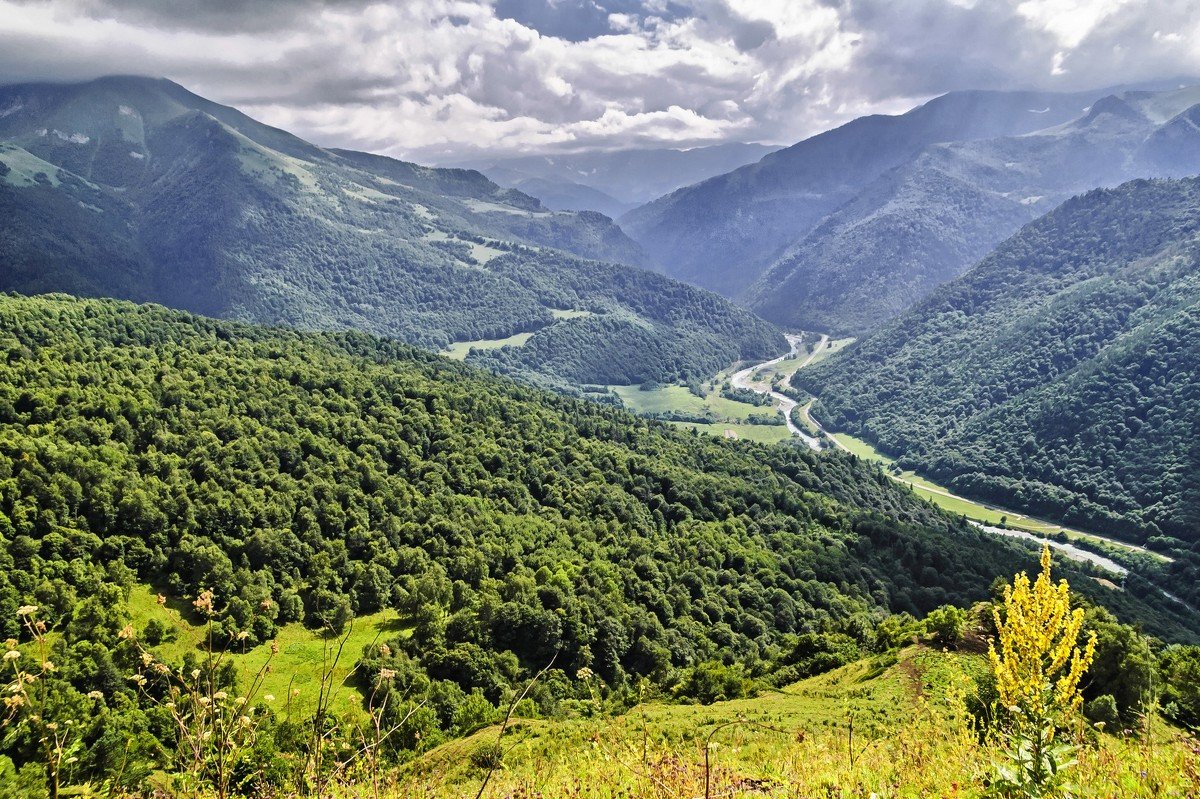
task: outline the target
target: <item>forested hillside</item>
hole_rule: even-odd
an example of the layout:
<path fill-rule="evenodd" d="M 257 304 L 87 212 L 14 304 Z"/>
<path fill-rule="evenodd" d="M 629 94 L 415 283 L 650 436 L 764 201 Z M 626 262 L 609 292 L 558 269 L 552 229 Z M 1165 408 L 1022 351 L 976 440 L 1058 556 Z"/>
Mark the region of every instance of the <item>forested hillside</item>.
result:
<path fill-rule="evenodd" d="M 1031 563 L 1030 553 L 943 514 L 855 457 L 717 440 L 535 389 L 401 345 L 357 333 L 313 334 L 214 321 L 156 307 L 56 296 L 0 299 L 0 635 L 10 639 L 5 657 L 35 707 L 10 709 L 20 721 L 0 744 L 0 778 L 40 796 L 37 786 L 94 782 L 142 791 L 162 768 L 241 792 L 298 783 L 311 787 L 353 763 L 358 774 L 390 764 L 503 716 L 503 704 L 521 699 L 521 714 L 566 716 L 630 704 L 651 690 L 707 702 L 746 691 L 751 679 L 777 686 L 898 645 L 918 626 L 891 611 L 920 612 L 986 598 L 994 578 Z M 1140 581 L 1112 591 L 1074 571 L 1073 583 L 1085 594 L 1170 639 L 1196 640 L 1196 620 Z M 327 676 L 337 663 L 366 706 L 356 716 L 333 715 Z M 342 649 L 364 613 L 390 620 L 354 647 Z M 306 658 L 295 629 L 301 624 L 330 637 Z M 288 659 L 277 698 L 261 682 L 276 657 Z M 65 754 L 42 756 L 39 730 L 58 736 Z M 962 610 L 935 611 L 936 618 L 962 627 Z M 186 748 L 207 729 L 215 739 Z"/>
<path fill-rule="evenodd" d="M 1200 252 L 1200 179 L 1135 181 L 1115 189 L 1089 192 L 1024 228 L 964 276 L 941 289 L 909 313 L 838 357 L 796 374 L 795 385 L 820 395 L 815 415 L 834 428 L 861 435 L 910 466 L 946 482 L 957 491 L 1083 527 L 1166 548 L 1194 547 L 1200 540 Z M 1181 586 L 1194 585 L 1194 571 L 1178 563 Z"/>
<path fill-rule="evenodd" d="M 497 186 L 475 171 L 432 169 L 376 155 L 320 148 L 192 94 L 172 82 L 140 78 L 107 78 L 82 84 L 28 84 L 0 88 L 0 212 L 6 221 L 0 234 L 0 289 L 32 293 L 51 291 L 149 301 L 214 316 L 318 329 L 356 329 L 435 349 L 457 342 L 498 339 L 536 330 L 543 341 L 559 335 L 553 310 L 587 309 L 608 314 L 608 323 L 582 342 L 565 330 L 569 345 L 592 371 L 607 350 L 621 351 L 628 359 L 619 370 L 640 379 L 675 380 L 687 374 L 712 372 L 738 359 L 773 355 L 787 348 L 778 332 L 746 312 L 642 270 L 584 259 L 640 263 L 641 251 L 612 221 L 596 213 L 553 213 L 529 196 Z M 546 371 L 533 355 L 523 355 L 522 366 L 560 380 L 583 367 L 560 359 Z M 633 310 L 652 304 L 659 312 L 646 317 Z"/>

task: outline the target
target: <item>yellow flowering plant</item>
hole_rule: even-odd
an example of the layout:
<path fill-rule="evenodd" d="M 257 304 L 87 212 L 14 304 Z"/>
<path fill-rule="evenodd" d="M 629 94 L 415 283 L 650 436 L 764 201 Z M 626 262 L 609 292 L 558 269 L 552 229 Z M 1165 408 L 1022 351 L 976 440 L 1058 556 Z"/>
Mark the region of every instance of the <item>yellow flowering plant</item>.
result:
<path fill-rule="evenodd" d="M 993 610 L 999 644 L 989 644 L 989 659 L 1001 707 L 999 716 L 1007 721 L 1002 731 L 1008 740 L 1005 762 L 999 765 L 993 792 L 1004 796 L 1065 797 L 1072 793 L 1064 772 L 1073 764 L 1073 748 L 1056 740 L 1056 735 L 1076 717 L 1082 700 L 1078 685 L 1094 658 L 1096 635 L 1091 633 L 1082 648 L 1078 645 L 1084 619 L 1083 608 L 1072 609 L 1069 585 L 1066 581 L 1052 582 L 1050 547 L 1044 546 L 1041 558 L 1041 571 L 1035 582 L 1024 573 L 1016 574 L 1012 585 L 1005 587 L 1002 607 Z"/>

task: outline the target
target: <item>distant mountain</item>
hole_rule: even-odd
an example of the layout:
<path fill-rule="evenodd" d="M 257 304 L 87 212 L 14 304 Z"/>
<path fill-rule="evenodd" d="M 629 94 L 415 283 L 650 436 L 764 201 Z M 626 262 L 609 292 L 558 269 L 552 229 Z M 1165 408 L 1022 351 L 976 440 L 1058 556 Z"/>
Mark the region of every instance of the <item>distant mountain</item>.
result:
<path fill-rule="evenodd" d="M 636 207 L 638 203 L 625 203 L 603 192 L 586 185 L 570 181 L 541 177 L 532 177 L 519 180 L 512 187 L 541 201 L 548 209 L 566 211 L 593 211 L 601 213 L 611 218 L 615 218 Z"/>
<path fill-rule="evenodd" d="M 1140 542 L 1166 536 L 1192 545 L 1200 565 L 1200 179 L 1134 181 L 1115 189 L 1089 191 L 1022 229 L 977 266 L 842 355 L 797 374 L 794 384 L 819 396 L 815 415 L 834 429 L 860 435 L 909 466 L 946 483 L 957 492 Z"/>
<path fill-rule="evenodd" d="M 815 228 L 824 217 L 850 201 L 889 170 L 912 161 L 932 144 L 1018 135 L 1074 120 L 1100 93 L 1073 94 L 971 91 L 947 94 L 899 116 L 868 115 L 769 155 L 755 163 L 679 190 L 627 214 L 619 220 L 623 228 L 644 247 L 664 273 L 733 297 L 742 294 L 785 250 Z"/>
<path fill-rule="evenodd" d="M 1112 186 L 1135 177 L 1180 176 L 1200 173 L 1200 137 L 1193 121 L 1200 115 L 1200 88 L 1159 93 L 1129 92 L 1100 98 L 1076 120 L 1031 134 L 932 145 L 906 163 L 884 173 L 791 246 L 745 295 L 746 302 L 763 316 L 787 327 L 859 334 L 870 331 L 960 273 L 1021 226 L 1071 196 L 1095 187 Z"/>
<path fill-rule="evenodd" d="M 779 148 L 766 145 L 741 143 L 728 143 L 689 149 L 653 148 L 567 154 L 521 156 L 495 159 L 484 158 L 447 162 L 446 165 L 479 170 L 500 185 L 529 192 L 551 207 L 560 202 L 556 197 L 566 197 L 570 186 L 580 186 L 615 200 L 616 206 L 601 196 L 574 191 L 570 203 L 562 206 L 568 210 L 594 210 L 614 217 L 679 188 L 729 171 L 753 162 Z M 583 199 L 589 199 L 593 204 L 581 205 Z"/>
<path fill-rule="evenodd" d="M 591 380 L 608 376 L 601 352 L 619 352 L 627 359 L 610 370 L 637 380 L 668 379 L 714 371 L 734 360 L 782 351 L 786 345 L 776 330 L 718 298 L 631 267 L 582 259 L 638 264 L 643 253 L 601 213 L 555 213 L 527 194 L 499 187 L 477 172 L 428 168 L 376 155 L 323 149 L 195 95 L 168 80 L 116 77 L 78 84 L 24 84 L 0 89 L 0 290 L 30 293 L 53 291 L 150 301 L 215 316 L 324 329 L 358 329 L 430 347 L 537 331 L 545 338 L 561 333 L 595 351 L 579 352 Z M 577 364 L 561 363 L 552 378 L 574 381 Z M 592 315 L 560 320 L 554 309 L 577 309 Z M 628 342 L 635 339 L 651 346 L 643 351 Z M 621 338 L 617 348 L 605 335 Z"/>

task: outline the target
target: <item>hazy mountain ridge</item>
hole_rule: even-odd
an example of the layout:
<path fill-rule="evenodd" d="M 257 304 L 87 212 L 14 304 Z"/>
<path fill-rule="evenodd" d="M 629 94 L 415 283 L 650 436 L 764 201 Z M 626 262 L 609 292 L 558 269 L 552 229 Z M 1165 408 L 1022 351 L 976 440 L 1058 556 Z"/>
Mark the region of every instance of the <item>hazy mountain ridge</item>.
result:
<path fill-rule="evenodd" d="M 1073 119 L 1098 93 L 1062 94 L 1051 93 L 970 91 L 947 94 L 899 116 L 865 116 L 764 157 L 759 162 L 680 190 L 627 214 L 618 221 L 641 244 L 664 273 L 737 297 L 772 264 L 782 251 L 886 172 L 909 161 L 932 144 L 1027 133 Z"/>
<path fill-rule="evenodd" d="M 767 145 L 743 143 L 727 143 L 686 149 L 660 148 L 632 148 L 624 150 L 470 159 L 459 162 L 447 161 L 448 165 L 477 169 L 501 185 L 519 188 L 528 187 L 531 194 L 545 201 L 538 189 L 564 197 L 569 192 L 574 193 L 576 202 L 587 199 L 598 204 L 580 206 L 585 209 L 599 211 L 615 218 L 626 211 L 680 188 L 729 171 L 755 161 L 779 148 Z M 608 207 L 618 213 L 611 213 L 599 204 L 609 204 L 603 199 L 571 187 L 579 186 L 604 195 L 619 205 Z"/>
<path fill-rule="evenodd" d="M 554 325 L 551 281 L 517 282 L 489 269 L 489 262 L 504 255 L 536 270 L 537 248 L 558 248 L 571 268 L 613 277 L 572 306 L 595 312 L 619 311 L 642 301 L 622 293 L 629 284 L 679 300 L 658 319 L 623 313 L 624 324 L 653 327 L 655 344 L 676 352 L 682 372 L 715 371 L 733 360 L 779 352 L 786 346 L 777 332 L 748 313 L 661 280 L 619 279 L 628 267 L 594 264 L 579 258 L 637 264 L 642 252 L 611 220 L 597 213 L 554 213 L 526 194 L 497 186 L 476 171 L 429 168 L 364 153 L 322 149 L 197 96 L 168 81 L 117 76 L 81 84 L 30 84 L 0 88 L 0 159 L 7 169 L 0 184 L 0 205 L 7 215 L 1 252 L 7 267 L 0 289 L 27 292 L 60 291 L 158 302 L 211 315 L 313 328 L 355 328 L 435 348 L 457 341 L 498 338 Z M 721 352 L 719 360 L 689 356 L 686 350 L 698 334 Z M 681 375 L 639 371 L 636 351 L 632 370 L 646 379 L 675 379 Z M 672 319 L 690 319 L 687 334 L 681 338 Z M 706 318 L 716 314 L 717 326 L 705 333 Z"/>
<path fill-rule="evenodd" d="M 1193 99 L 1191 91 L 1159 94 L 1135 92 L 1101 98 L 1077 120 L 1028 135 L 933 145 L 908 163 L 879 178 L 794 245 L 747 293 L 747 303 L 761 314 L 785 326 L 824 329 L 857 335 L 870 331 L 961 272 L 1021 226 L 1074 195 L 1093 187 L 1114 185 L 1140 175 L 1187 174 L 1200 169 L 1200 150 L 1184 151 L 1171 138 L 1148 150 L 1149 141 L 1162 128 L 1143 108 L 1148 102 L 1185 104 Z"/>

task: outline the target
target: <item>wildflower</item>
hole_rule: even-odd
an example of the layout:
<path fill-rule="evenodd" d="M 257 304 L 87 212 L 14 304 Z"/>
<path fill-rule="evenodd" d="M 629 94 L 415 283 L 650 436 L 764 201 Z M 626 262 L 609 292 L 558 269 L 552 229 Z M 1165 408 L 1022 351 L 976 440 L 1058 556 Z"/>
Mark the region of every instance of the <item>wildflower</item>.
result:
<path fill-rule="evenodd" d="M 221 690 L 214 693 L 212 698 L 217 701 L 222 701 L 226 699 L 228 695 L 225 691 Z"/>
<path fill-rule="evenodd" d="M 264 700 L 267 702 L 272 702 L 276 699 L 275 698 L 273 694 L 268 693 L 264 695 Z"/>
<path fill-rule="evenodd" d="M 30 605 L 25 605 L 18 608 L 17 612 L 18 616 L 25 617 L 31 616 L 39 610 L 38 606 Z"/>
<path fill-rule="evenodd" d="M 118 633 L 118 638 L 124 640 L 130 640 L 134 638 L 135 634 L 135 627 L 131 624 L 126 624 Z"/>
<path fill-rule="evenodd" d="M 239 717 L 239 723 L 244 727 L 251 727 L 252 722 L 249 716 L 243 715 Z"/>
<path fill-rule="evenodd" d="M 4 656 L 4 660 L 9 661 L 16 660 L 21 657 L 21 653 L 16 650 L 8 650 Z"/>
<path fill-rule="evenodd" d="M 44 673 L 52 673 L 57 670 L 55 665 L 50 661 L 45 661 L 41 664 L 41 668 Z"/>
<path fill-rule="evenodd" d="M 1069 588 L 1065 580 L 1054 586 L 1050 576 L 1050 551 L 1045 546 L 1041 559 L 1042 571 L 1033 585 L 1026 574 L 1017 575 L 1012 586 L 1005 586 L 1004 605 L 1007 616 L 1003 621 L 998 610 L 993 611 L 1000 642 L 1000 652 L 989 646 L 989 655 L 1001 700 L 1005 706 L 1019 708 L 1035 717 L 1043 717 L 1056 708 L 1070 712 L 1076 711 L 1083 699 L 1078 689 L 1081 678 L 1093 659 L 1096 642 L 1094 632 L 1082 650 L 1076 646 L 1084 619 L 1083 609 L 1071 610 Z"/>
<path fill-rule="evenodd" d="M 396 674 L 395 670 L 386 668 L 382 668 L 380 671 L 379 677 L 381 681 L 389 681 L 393 679 Z"/>
<path fill-rule="evenodd" d="M 260 604 L 260 608 L 264 610 L 269 610 L 273 605 L 271 598 L 264 598 Z"/>
<path fill-rule="evenodd" d="M 165 606 L 167 599 L 162 593 L 156 595 L 156 601 L 159 606 Z"/>
<path fill-rule="evenodd" d="M 198 611 L 205 615 L 210 616 L 214 615 L 214 593 L 210 590 L 205 590 L 194 600 L 193 605 Z"/>
<path fill-rule="evenodd" d="M 198 669 L 193 669 L 190 676 L 194 679 L 199 679 L 201 675 L 201 671 Z"/>
<path fill-rule="evenodd" d="M 278 643 L 276 641 L 272 641 L 270 646 L 270 650 L 272 655 L 277 655 L 280 650 Z"/>
<path fill-rule="evenodd" d="M 87 693 L 87 697 L 94 700 L 103 700 L 104 696 L 102 692 L 98 690 L 93 690 Z"/>
<path fill-rule="evenodd" d="M 238 641 L 244 641 L 249 637 L 249 633 L 245 630 L 238 632 L 237 637 L 236 635 Z"/>
<path fill-rule="evenodd" d="M 590 680 L 594 677 L 594 673 L 589 667 L 581 667 L 576 673 L 577 679 L 584 681 Z"/>
<path fill-rule="evenodd" d="M 199 705 L 206 706 L 211 705 L 212 701 L 209 697 L 203 696 L 198 699 Z"/>
<path fill-rule="evenodd" d="M 153 661 L 153 656 L 148 652 L 142 652 L 142 661 L 144 665 L 149 666 Z"/>
<path fill-rule="evenodd" d="M 383 644 L 380 648 L 380 652 L 383 657 L 389 657 L 392 655 L 392 651 L 387 644 Z"/>

